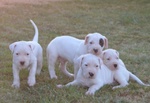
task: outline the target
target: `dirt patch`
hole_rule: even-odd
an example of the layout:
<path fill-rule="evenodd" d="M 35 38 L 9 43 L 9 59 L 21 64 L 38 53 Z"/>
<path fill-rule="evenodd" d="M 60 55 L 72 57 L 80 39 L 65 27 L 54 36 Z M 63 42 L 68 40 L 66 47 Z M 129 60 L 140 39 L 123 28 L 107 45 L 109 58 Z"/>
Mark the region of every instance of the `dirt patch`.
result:
<path fill-rule="evenodd" d="M 70 1 L 68 0 L 1 0 L 0 3 L 0 7 L 9 7 L 13 6 L 17 3 L 26 4 L 44 4 L 49 2 L 53 2 L 64 1 Z"/>

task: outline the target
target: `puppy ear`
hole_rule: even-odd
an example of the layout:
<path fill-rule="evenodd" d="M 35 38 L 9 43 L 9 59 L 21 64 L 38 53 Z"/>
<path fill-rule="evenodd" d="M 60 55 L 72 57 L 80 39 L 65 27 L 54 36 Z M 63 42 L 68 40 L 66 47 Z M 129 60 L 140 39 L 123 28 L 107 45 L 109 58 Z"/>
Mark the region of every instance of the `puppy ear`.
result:
<path fill-rule="evenodd" d="M 98 58 L 100 68 L 101 70 L 101 64 L 102 66 L 103 62 L 101 58 Z"/>
<path fill-rule="evenodd" d="M 29 46 L 31 49 L 33 51 L 35 47 L 33 44 L 29 44 Z"/>
<path fill-rule="evenodd" d="M 106 53 L 104 50 L 101 55 L 102 60 L 104 60 L 104 56 Z"/>
<path fill-rule="evenodd" d="M 102 48 L 104 45 L 104 40 L 101 38 L 99 41 L 99 44 Z"/>
<path fill-rule="evenodd" d="M 119 53 L 116 49 L 115 51 L 116 53 L 119 58 Z"/>
<path fill-rule="evenodd" d="M 104 35 L 104 47 L 107 48 L 108 48 L 108 40 Z"/>
<path fill-rule="evenodd" d="M 17 45 L 16 41 L 15 43 L 10 44 L 9 47 L 9 48 L 13 54 L 15 48 Z"/>
<path fill-rule="evenodd" d="M 81 58 L 80 65 L 81 66 L 83 62 L 84 56 Z"/>
<path fill-rule="evenodd" d="M 77 66 L 81 67 L 84 56 L 82 55 L 78 57 L 79 58 L 74 59 L 74 65 L 79 65 Z"/>
<path fill-rule="evenodd" d="M 85 45 L 88 43 L 89 36 L 88 34 L 85 38 L 84 46 Z"/>
<path fill-rule="evenodd" d="M 82 62 L 84 56 L 82 54 L 80 57 L 76 58 L 74 58 L 74 77 L 76 78 L 78 70 L 81 68 Z"/>

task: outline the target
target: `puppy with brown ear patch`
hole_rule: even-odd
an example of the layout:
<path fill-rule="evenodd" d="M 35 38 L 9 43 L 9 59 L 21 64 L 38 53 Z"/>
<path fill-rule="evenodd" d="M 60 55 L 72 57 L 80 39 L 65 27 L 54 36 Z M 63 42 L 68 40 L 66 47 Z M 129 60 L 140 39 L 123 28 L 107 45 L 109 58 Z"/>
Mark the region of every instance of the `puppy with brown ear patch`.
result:
<path fill-rule="evenodd" d="M 74 37 L 70 36 L 60 36 L 55 38 L 48 44 L 47 49 L 47 54 L 48 68 L 51 80 L 52 79 L 54 78 L 57 79 L 57 76 L 55 72 L 55 65 L 58 59 L 60 63 L 60 68 L 64 74 L 65 74 L 70 77 L 73 77 L 74 75 L 72 73 L 68 72 L 66 68 L 67 62 L 74 64 L 74 58 L 80 57 L 79 56 L 87 53 L 91 53 L 97 56 L 101 55 L 103 49 L 108 47 L 108 42 L 107 38 L 99 33 L 89 33 L 85 38 L 85 40 L 78 39 Z"/>
<path fill-rule="evenodd" d="M 146 84 L 142 82 L 139 78 L 126 69 L 126 68 L 123 62 L 119 57 L 119 55 L 118 51 L 117 51 L 113 49 L 106 49 L 108 50 L 104 50 L 102 56 L 103 62 L 112 72 L 114 76 L 113 77 L 120 85 L 112 87 L 114 88 L 112 89 L 124 87 L 128 85 L 128 82 L 130 78 L 134 80 L 141 85 L 148 86 L 150 86 L 149 84 Z"/>

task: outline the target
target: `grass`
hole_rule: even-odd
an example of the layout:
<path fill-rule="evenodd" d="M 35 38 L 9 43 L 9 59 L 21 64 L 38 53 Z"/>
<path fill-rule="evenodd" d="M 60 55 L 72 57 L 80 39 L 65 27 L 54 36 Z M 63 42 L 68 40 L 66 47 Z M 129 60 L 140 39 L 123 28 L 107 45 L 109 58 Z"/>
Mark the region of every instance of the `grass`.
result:
<path fill-rule="evenodd" d="M 49 1 L 46 3 L 41 2 L 39 3 L 5 3 L 5 6 L 0 7 L 0 22 L 0 32 L 1 30 L 0 39 L 0 97 L 1 103 L 97 103 L 101 102 L 108 103 L 148 103 L 150 100 L 150 87 L 143 87 L 139 85 L 135 82 L 131 81 L 129 86 L 121 89 L 112 90 L 112 85 L 107 85 L 102 88 L 96 92 L 95 96 L 86 96 L 84 95 L 88 88 L 71 87 L 62 89 L 56 89 L 56 84 L 63 84 L 67 83 L 73 79 L 67 77 L 62 73 L 60 71 L 57 63 L 56 70 L 59 80 L 51 80 L 49 77 L 45 52 L 45 50 L 48 44 L 54 37 L 62 35 L 70 35 L 75 37 L 84 39 L 85 35 L 89 33 L 95 32 L 99 32 L 107 37 L 109 41 L 109 47 L 116 49 L 120 52 L 120 57 L 125 63 L 128 69 L 138 76 L 142 80 L 146 83 L 150 83 L 150 62 L 149 64 L 150 58 L 150 33 L 150 7 L 149 9 L 150 4 L 149 0 L 84 0 L 59 0 L 57 1 Z M 11 53 L 8 47 L 13 42 L 20 40 L 32 40 L 34 33 L 34 29 L 28 19 L 32 19 L 37 25 L 40 33 L 39 38 L 39 42 L 42 46 L 44 50 L 44 62 L 42 71 L 41 75 L 37 76 L 37 84 L 33 87 L 28 87 L 27 82 L 28 71 L 22 70 L 20 74 L 21 81 L 21 85 L 20 89 L 11 88 L 12 80 L 13 79 L 12 72 L 12 58 Z M 68 66 L 70 71 L 73 72 L 73 67 L 70 63 Z"/>

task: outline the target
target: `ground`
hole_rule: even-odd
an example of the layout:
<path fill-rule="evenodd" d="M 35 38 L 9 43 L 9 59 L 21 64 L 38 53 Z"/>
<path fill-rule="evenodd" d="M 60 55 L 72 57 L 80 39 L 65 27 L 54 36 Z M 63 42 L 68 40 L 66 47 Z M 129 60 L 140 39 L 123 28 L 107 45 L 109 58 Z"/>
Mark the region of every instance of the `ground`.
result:
<path fill-rule="evenodd" d="M 98 32 L 107 37 L 108 39 L 108 47 L 115 49 L 120 53 L 120 57 L 124 62 L 128 70 L 132 72 L 136 75 L 145 83 L 150 84 L 150 56 L 149 58 L 150 52 L 150 1 L 148 0 L 0 0 L 0 44 L 0 97 L 1 103 L 59 103 L 117 103 L 148 103 L 150 100 L 150 88 L 138 85 L 136 82 L 132 81 L 129 82 L 130 85 L 124 88 L 112 90 L 113 85 L 106 85 L 96 92 L 94 96 L 85 96 L 85 92 L 87 91 L 87 88 L 77 87 L 70 87 L 62 89 L 59 89 L 55 86 L 58 84 L 65 84 L 73 80 L 73 78 L 69 78 L 62 73 L 59 68 L 59 64 L 56 62 L 56 72 L 58 79 L 50 79 L 47 66 L 46 53 L 46 48 L 49 42 L 54 38 L 58 36 L 64 35 L 68 35 L 73 36 L 77 38 L 84 39 L 88 33 Z M 39 30 L 39 42 L 43 48 L 43 54 L 44 59 L 43 66 L 41 74 L 36 76 L 37 84 L 33 87 L 29 87 L 27 84 L 28 70 L 24 70 L 20 71 L 21 85 L 19 89 L 15 89 L 11 87 L 13 79 L 12 70 L 12 55 L 9 49 L 9 45 L 15 41 L 24 40 L 32 40 L 34 33 L 34 28 L 30 22 L 31 18 L 36 24 Z M 69 63 L 67 67 L 70 72 L 73 72 L 73 65 Z"/>
<path fill-rule="evenodd" d="M 1 0 L 0 3 L 0 7 L 4 7 L 12 5 L 15 5 L 16 3 L 27 4 L 40 4 L 43 3 L 41 4 L 45 3 L 44 4 L 50 1 L 50 2 L 63 1 L 69 1 L 67 0 Z"/>

